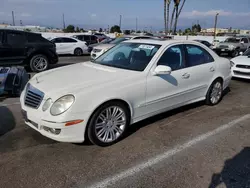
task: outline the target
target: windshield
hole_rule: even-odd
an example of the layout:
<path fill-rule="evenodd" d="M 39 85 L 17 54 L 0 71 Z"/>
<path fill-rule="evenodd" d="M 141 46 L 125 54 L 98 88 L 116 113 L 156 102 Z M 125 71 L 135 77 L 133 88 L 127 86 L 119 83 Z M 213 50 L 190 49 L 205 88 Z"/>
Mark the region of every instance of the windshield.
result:
<path fill-rule="evenodd" d="M 121 43 L 111 49 L 93 61 L 95 63 L 113 67 L 137 71 L 143 71 L 151 60 L 160 47 L 160 45 L 149 44 L 137 43 Z"/>
<path fill-rule="evenodd" d="M 243 53 L 243 56 L 250 56 L 250 49 L 249 49 Z"/>
<path fill-rule="evenodd" d="M 125 37 L 127 38 L 122 37 L 121 38 L 117 38 L 111 42 L 109 43 L 112 44 L 118 44 L 122 42 L 130 39 L 131 38 Z"/>
<path fill-rule="evenodd" d="M 101 44 L 105 44 L 109 43 L 115 39 L 109 38 L 105 39 L 104 40 L 99 43 Z"/>
<path fill-rule="evenodd" d="M 228 38 L 224 41 L 230 43 L 239 43 L 240 41 L 240 39 L 236 38 Z"/>

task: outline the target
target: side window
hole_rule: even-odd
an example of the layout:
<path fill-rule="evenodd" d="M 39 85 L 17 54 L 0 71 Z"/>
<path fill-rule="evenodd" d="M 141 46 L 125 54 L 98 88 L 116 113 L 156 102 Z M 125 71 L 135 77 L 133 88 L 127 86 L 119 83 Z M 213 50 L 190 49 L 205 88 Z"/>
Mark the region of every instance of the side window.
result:
<path fill-rule="evenodd" d="M 52 40 L 51 41 L 51 42 L 56 43 L 62 43 L 62 38 L 56 38 Z"/>
<path fill-rule="evenodd" d="M 241 42 L 242 40 L 244 43 L 248 43 L 248 39 L 246 38 L 242 38 Z"/>
<path fill-rule="evenodd" d="M 185 46 L 187 53 L 187 66 L 190 67 L 199 65 L 209 63 L 214 61 L 213 57 L 204 49 L 198 46 L 194 45 L 185 45 Z"/>
<path fill-rule="evenodd" d="M 3 42 L 3 33 L 4 32 L 0 31 L 0 44 L 4 43 Z"/>
<path fill-rule="evenodd" d="M 87 41 L 85 42 L 90 41 L 90 36 L 86 35 L 84 37 L 84 41 Z"/>
<path fill-rule="evenodd" d="M 28 42 L 33 43 L 38 42 L 43 43 L 48 42 L 47 39 L 46 39 L 40 35 L 32 34 L 28 34 L 30 35 L 27 35 Z"/>
<path fill-rule="evenodd" d="M 97 39 L 97 37 L 95 36 L 91 36 L 91 41 L 96 41 Z"/>
<path fill-rule="evenodd" d="M 171 67 L 172 71 L 178 70 L 184 67 L 183 56 L 183 50 L 182 45 L 174 45 L 176 46 L 169 47 L 164 53 L 161 57 L 157 64 L 158 65 L 163 65 Z"/>
<path fill-rule="evenodd" d="M 22 44 L 26 43 L 26 38 L 22 33 L 12 32 L 7 32 L 7 43 L 10 45 L 24 45 Z"/>
<path fill-rule="evenodd" d="M 73 39 L 69 38 L 63 38 L 63 43 L 76 43 L 77 41 Z"/>

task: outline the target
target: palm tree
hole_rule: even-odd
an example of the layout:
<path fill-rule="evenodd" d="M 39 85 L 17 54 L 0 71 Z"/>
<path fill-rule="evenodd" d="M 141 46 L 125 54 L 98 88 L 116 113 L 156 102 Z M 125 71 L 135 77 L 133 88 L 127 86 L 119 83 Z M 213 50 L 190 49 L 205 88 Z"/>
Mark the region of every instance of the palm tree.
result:
<path fill-rule="evenodd" d="M 174 29 L 174 33 L 176 33 L 177 26 L 178 20 L 184 5 L 186 1 L 187 0 L 183 0 L 182 3 L 180 10 L 179 9 L 180 0 L 174 0 L 176 8 L 176 13 L 175 22 Z"/>
<path fill-rule="evenodd" d="M 179 8 L 180 0 L 174 0 L 175 6 L 175 10 L 176 8 L 175 13 L 175 19 L 174 30 L 173 32 L 175 35 L 177 26 L 178 14 Z"/>
<path fill-rule="evenodd" d="M 170 31 L 172 31 L 173 22 L 176 9 L 176 8 L 175 4 L 172 12 L 172 13 L 170 25 Z"/>
<path fill-rule="evenodd" d="M 166 15 L 166 8 L 167 0 L 164 0 L 164 20 L 165 30 L 165 34 L 167 34 L 167 21 L 166 18 L 167 20 Z"/>
<path fill-rule="evenodd" d="M 166 26 L 167 29 L 165 30 L 167 31 L 166 35 L 169 31 L 169 12 L 170 8 L 171 0 L 166 0 L 167 2 L 167 18 L 166 22 L 167 28 Z"/>

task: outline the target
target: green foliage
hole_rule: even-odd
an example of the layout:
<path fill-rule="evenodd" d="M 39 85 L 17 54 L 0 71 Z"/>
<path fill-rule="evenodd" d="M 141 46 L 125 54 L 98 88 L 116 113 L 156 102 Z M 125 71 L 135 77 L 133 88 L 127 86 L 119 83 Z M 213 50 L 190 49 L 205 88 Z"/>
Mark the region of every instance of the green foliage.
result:
<path fill-rule="evenodd" d="M 110 32 L 111 33 L 115 33 L 116 32 L 121 33 L 121 30 L 119 26 L 117 25 L 115 25 L 111 27 Z"/>
<path fill-rule="evenodd" d="M 141 31 L 139 30 L 137 31 L 135 32 L 137 33 L 141 33 Z"/>
<path fill-rule="evenodd" d="M 100 27 L 99 32 L 103 32 L 103 29 L 101 28 Z"/>
<path fill-rule="evenodd" d="M 76 32 L 80 32 L 80 31 L 79 27 L 76 27 Z"/>
<path fill-rule="evenodd" d="M 192 26 L 192 30 L 194 33 L 199 32 L 201 31 L 201 27 L 200 24 L 196 24 Z"/>
<path fill-rule="evenodd" d="M 24 31 L 29 32 L 31 32 L 31 29 L 25 28 Z"/>
<path fill-rule="evenodd" d="M 75 27 L 72 25 L 68 25 L 66 29 L 64 29 L 65 34 L 66 33 L 70 33 L 75 32 Z"/>

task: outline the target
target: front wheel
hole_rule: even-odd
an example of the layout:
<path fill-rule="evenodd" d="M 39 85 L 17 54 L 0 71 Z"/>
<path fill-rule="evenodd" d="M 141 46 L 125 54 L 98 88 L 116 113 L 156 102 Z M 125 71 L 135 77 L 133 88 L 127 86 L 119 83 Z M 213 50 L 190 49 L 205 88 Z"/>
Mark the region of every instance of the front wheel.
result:
<path fill-rule="evenodd" d="M 41 72 L 47 70 L 49 65 L 49 62 L 46 56 L 41 54 L 37 54 L 39 55 L 35 55 L 31 58 L 30 63 L 30 68 L 32 71 L 33 72 L 38 72 L 36 73 Z"/>
<path fill-rule="evenodd" d="M 218 79 L 214 81 L 211 85 L 206 96 L 206 104 L 212 106 L 218 104 L 221 100 L 223 96 L 223 85 L 221 80 Z"/>
<path fill-rule="evenodd" d="M 87 132 L 89 140 L 94 144 L 100 146 L 104 147 L 105 146 L 109 146 L 119 141 L 124 135 L 130 122 L 130 116 L 128 108 L 122 103 L 118 102 L 109 102 L 100 107 L 98 110 L 96 110 L 90 120 Z"/>
<path fill-rule="evenodd" d="M 231 57 L 235 57 L 239 56 L 240 51 L 237 49 L 236 49 L 231 53 Z"/>

